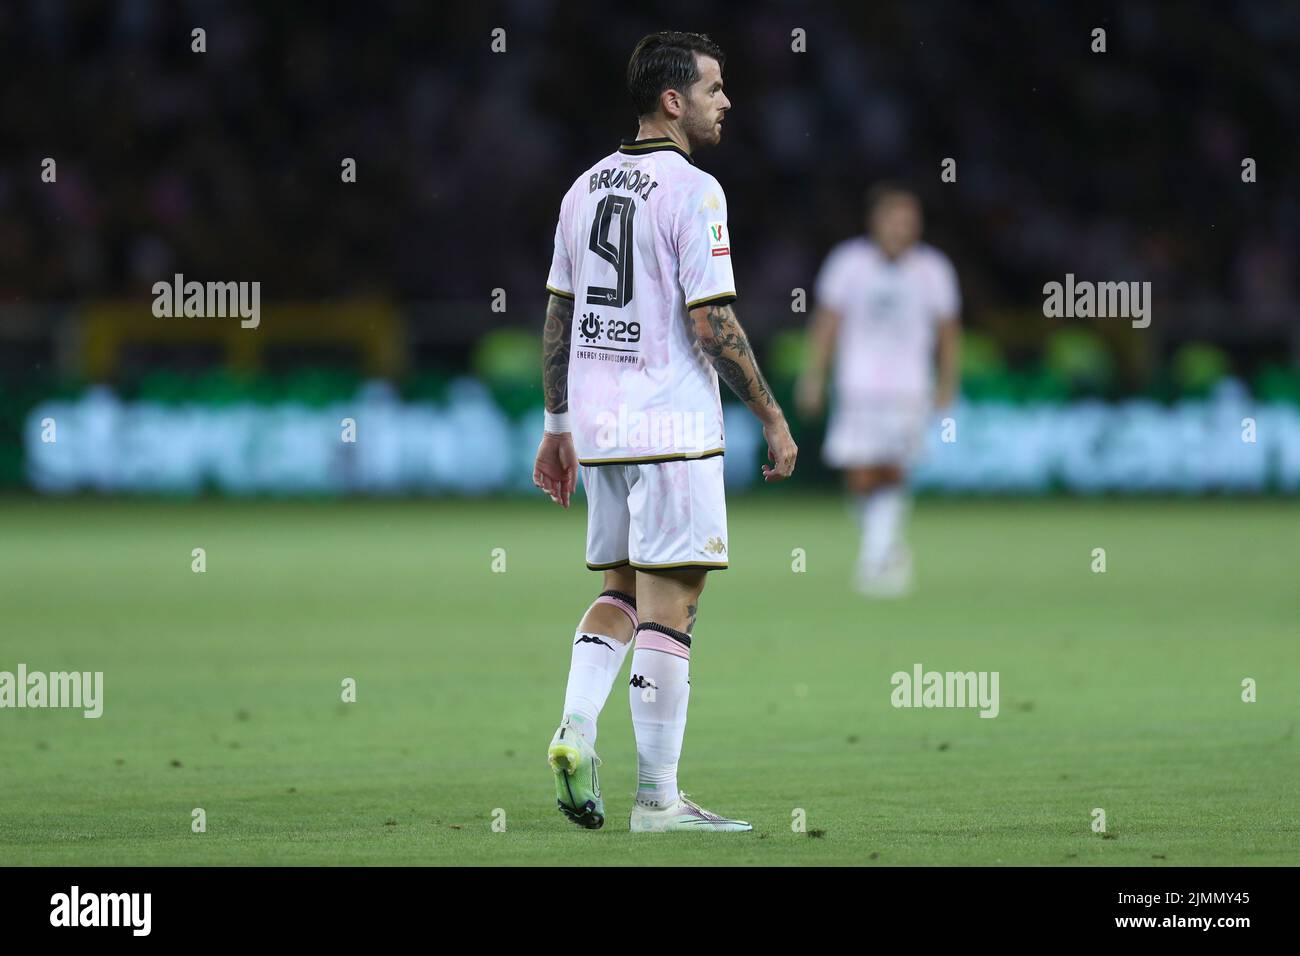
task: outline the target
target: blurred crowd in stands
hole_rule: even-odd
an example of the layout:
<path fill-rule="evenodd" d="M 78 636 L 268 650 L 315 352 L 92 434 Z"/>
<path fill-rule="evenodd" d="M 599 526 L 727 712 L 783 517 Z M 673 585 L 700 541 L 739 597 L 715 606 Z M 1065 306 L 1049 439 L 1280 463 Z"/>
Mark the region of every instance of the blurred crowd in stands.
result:
<path fill-rule="evenodd" d="M 656 6 L 525 0 L 495 4 L 382 1 L 333 4 L 33 0 L 0 6 L 5 151 L 0 158 L 0 305 L 15 306 L 139 296 L 177 271 L 198 280 L 261 280 L 263 300 L 382 295 L 401 301 L 482 301 L 484 324 L 538 324 L 559 199 L 576 175 L 637 129 L 623 81 L 627 56 L 639 36 L 662 28 L 706 30 L 726 49 L 725 88 L 733 103 L 721 147 L 697 157 L 726 189 L 739 293 L 760 339 L 803 319 L 788 314 L 792 288 L 810 288 L 830 246 L 861 229 L 863 188 L 883 177 L 911 184 L 926 201 L 928 238 L 954 258 L 973 323 L 1000 309 L 1038 309 L 1043 283 L 1064 277 L 1152 281 L 1161 333 L 1210 309 L 1211 335 L 1229 346 L 1258 339 L 1296 352 L 1300 182 L 1296 132 L 1300 106 L 1300 4 L 1283 0 L 1219 5 L 1125 0 L 1106 13 L 1051 4 L 917 0 L 895 3 L 742 4 L 671 0 Z M 495 287 L 511 296 L 504 318 L 487 309 Z M 40 181 L 43 158 L 57 161 L 57 183 Z M 956 183 L 940 182 L 941 162 L 956 159 Z M 356 184 L 340 181 L 346 157 L 357 160 Z M 1256 182 L 1242 182 L 1242 162 L 1255 159 Z M 193 52 L 193 29 L 203 28 L 206 52 Z M 1094 52 L 1096 28 L 1105 29 L 1105 52 Z M 801 29 L 807 52 L 791 50 Z"/>

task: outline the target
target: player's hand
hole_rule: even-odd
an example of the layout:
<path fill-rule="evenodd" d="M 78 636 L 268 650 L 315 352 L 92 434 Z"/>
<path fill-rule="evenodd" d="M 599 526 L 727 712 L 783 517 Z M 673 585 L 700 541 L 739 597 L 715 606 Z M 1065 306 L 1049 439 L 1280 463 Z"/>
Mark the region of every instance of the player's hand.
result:
<path fill-rule="evenodd" d="M 544 433 L 537 452 L 533 475 L 533 484 L 547 493 L 553 501 L 567 509 L 570 503 L 571 496 L 576 489 L 578 474 L 578 461 L 571 433 L 558 434 Z"/>
<path fill-rule="evenodd" d="M 767 482 L 775 482 L 790 477 L 794 469 L 798 450 L 783 416 L 777 422 L 764 426 L 763 432 L 768 445 L 768 456 L 773 465 L 762 465 L 763 478 Z"/>
<path fill-rule="evenodd" d="M 800 376 L 796 383 L 795 397 L 796 401 L 796 408 L 803 420 L 814 420 L 820 416 L 824 407 L 825 399 L 825 379 L 819 375 L 805 374 Z"/>

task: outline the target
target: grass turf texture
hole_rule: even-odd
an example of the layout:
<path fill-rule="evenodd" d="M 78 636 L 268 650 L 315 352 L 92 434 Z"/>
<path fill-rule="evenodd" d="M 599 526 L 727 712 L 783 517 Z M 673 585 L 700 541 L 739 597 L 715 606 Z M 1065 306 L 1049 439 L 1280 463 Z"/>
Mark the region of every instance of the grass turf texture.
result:
<path fill-rule="evenodd" d="M 542 501 L 193 503 L 8 500 L 0 503 L 0 669 L 104 671 L 104 717 L 54 710 L 0 710 L 0 864 L 944 864 L 1147 865 L 1294 864 L 1300 843 L 1296 559 L 1300 514 L 1284 501 L 920 502 L 912 522 L 920 589 L 906 601 L 867 604 L 846 587 L 857 538 L 841 501 L 766 491 L 731 504 L 731 570 L 709 576 L 695 633 L 692 695 L 681 782 L 706 807 L 753 821 L 754 834 L 633 836 L 626 829 L 636 770 L 624 671 L 606 707 L 599 743 L 609 822 L 601 832 L 578 831 L 556 811 L 544 751 L 559 717 L 573 628 L 600 580 L 582 567 L 583 503 L 567 514 Z M 918 662 L 927 669 L 1000 671 L 1001 716 L 981 720 L 975 710 L 893 709 L 889 676 Z M 1240 701 L 1243 677 L 1259 681 L 1258 703 Z M 342 678 L 357 679 L 357 703 L 340 702 Z M 1108 573 L 1090 572 L 1094 547 L 1107 549 Z M 192 548 L 206 548 L 207 573 L 190 571 Z M 792 548 L 806 549 L 807 573 L 791 573 Z M 207 833 L 191 833 L 191 810 L 206 809 Z M 1107 812 L 1105 836 L 1089 829 L 1093 807 Z M 808 833 L 791 832 L 793 809 L 805 809 Z M 505 548 L 507 572 L 492 573 L 492 549 Z M 505 810 L 506 832 L 492 832 L 493 809 Z"/>

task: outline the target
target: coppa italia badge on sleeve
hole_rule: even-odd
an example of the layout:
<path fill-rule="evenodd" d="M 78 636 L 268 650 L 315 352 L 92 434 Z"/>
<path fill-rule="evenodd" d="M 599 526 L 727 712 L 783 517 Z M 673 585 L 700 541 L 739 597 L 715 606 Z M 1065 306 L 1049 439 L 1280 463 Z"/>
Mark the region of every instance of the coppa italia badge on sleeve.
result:
<path fill-rule="evenodd" d="M 709 243 L 712 256 L 729 256 L 729 240 L 725 222 L 716 221 L 708 223 L 708 231 Z"/>

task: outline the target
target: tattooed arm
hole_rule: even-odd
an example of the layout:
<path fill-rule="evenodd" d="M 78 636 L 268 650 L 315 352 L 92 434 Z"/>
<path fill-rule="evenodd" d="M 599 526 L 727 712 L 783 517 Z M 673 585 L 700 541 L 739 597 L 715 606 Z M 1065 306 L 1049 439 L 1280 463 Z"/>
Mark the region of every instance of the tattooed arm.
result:
<path fill-rule="evenodd" d="M 568 373 L 574 300 L 552 294 L 549 299 L 543 334 L 543 381 L 545 408 L 548 413 L 561 414 L 568 412 Z M 538 449 L 533 476 L 533 483 L 543 490 L 557 503 L 568 509 L 572 493 L 576 490 L 578 465 L 571 433 L 545 431 Z"/>
<path fill-rule="evenodd" d="M 720 377 L 763 423 L 781 418 L 782 413 L 760 371 L 744 330 L 740 325 L 731 304 L 701 306 L 691 311 L 691 317 L 702 348 Z"/>
<path fill-rule="evenodd" d="M 545 407 L 548 412 L 559 413 L 568 412 L 568 373 L 574 301 L 552 294 L 549 300 L 545 321 L 543 339 L 543 378 Z"/>
<path fill-rule="evenodd" d="M 777 481 L 790 476 L 794 467 L 797 451 L 784 416 L 757 364 L 756 358 L 731 304 L 701 306 L 689 312 L 701 347 L 720 377 L 751 410 L 762 424 L 774 467 L 763 466 L 764 480 Z"/>

